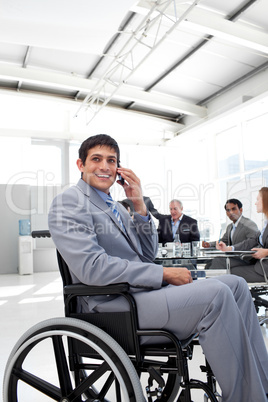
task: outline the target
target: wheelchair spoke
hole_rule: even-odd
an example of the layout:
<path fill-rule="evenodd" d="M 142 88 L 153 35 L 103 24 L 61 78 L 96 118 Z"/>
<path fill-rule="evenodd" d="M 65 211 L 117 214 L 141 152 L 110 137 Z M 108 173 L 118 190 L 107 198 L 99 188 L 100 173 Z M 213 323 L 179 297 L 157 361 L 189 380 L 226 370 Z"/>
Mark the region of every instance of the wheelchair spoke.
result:
<path fill-rule="evenodd" d="M 68 395 L 72 390 L 72 386 L 71 382 L 70 373 L 67 362 L 66 355 L 62 339 L 62 336 L 53 336 L 52 339 L 53 341 L 54 351 L 56 362 L 58 374 L 60 385 L 62 391 L 62 395 Z"/>
<path fill-rule="evenodd" d="M 121 391 L 120 386 L 117 380 L 115 380 L 116 397 L 117 398 L 116 401 L 121 402 L 122 400 Z"/>
<path fill-rule="evenodd" d="M 107 395 L 108 391 L 110 388 L 113 382 L 114 380 L 115 382 L 115 377 L 113 373 L 111 373 L 108 378 L 103 387 L 102 388 L 101 392 L 99 394 L 100 399 L 105 397 Z M 115 400 L 118 402 L 121 400 L 117 399 Z"/>
<path fill-rule="evenodd" d="M 61 396 L 61 390 L 57 387 L 50 383 L 24 370 L 16 368 L 14 368 L 12 373 L 13 379 L 15 379 L 20 380 L 34 388 L 53 399 L 57 401 Z"/>
<path fill-rule="evenodd" d="M 77 396 L 88 393 L 95 398 L 101 400 L 106 396 L 115 378 L 114 374 L 111 372 L 109 376 L 102 386 L 101 390 L 98 392 L 94 385 L 98 380 L 100 380 L 103 375 L 107 373 L 110 369 L 109 365 L 105 362 L 102 364 L 83 380 L 81 384 L 74 389 L 68 397 L 71 400 Z"/>

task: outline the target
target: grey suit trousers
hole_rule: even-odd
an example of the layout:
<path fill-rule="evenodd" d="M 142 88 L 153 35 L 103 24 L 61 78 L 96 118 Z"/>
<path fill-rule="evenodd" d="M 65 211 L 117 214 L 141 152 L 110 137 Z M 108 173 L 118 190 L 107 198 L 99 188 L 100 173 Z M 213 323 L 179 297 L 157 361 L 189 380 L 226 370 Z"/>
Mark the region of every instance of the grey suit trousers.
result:
<path fill-rule="evenodd" d="M 212 367 L 221 388 L 224 402 L 268 402 L 263 389 L 268 393 L 268 364 L 267 353 L 260 329 L 254 305 L 246 282 L 241 278 L 231 275 L 225 275 L 212 279 L 195 281 L 191 284 L 179 287 L 171 286 L 166 286 L 166 296 L 169 313 L 169 318 L 165 328 L 176 334 L 181 339 L 185 338 L 196 331 L 199 333 L 199 340 L 205 355 Z M 229 320 L 231 310 L 233 321 Z"/>

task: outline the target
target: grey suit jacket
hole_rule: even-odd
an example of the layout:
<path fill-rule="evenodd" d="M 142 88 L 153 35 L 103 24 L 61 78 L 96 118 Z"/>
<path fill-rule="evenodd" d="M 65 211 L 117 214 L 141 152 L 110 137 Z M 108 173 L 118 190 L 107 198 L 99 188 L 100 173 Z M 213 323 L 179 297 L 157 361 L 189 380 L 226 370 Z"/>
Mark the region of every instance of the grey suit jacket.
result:
<path fill-rule="evenodd" d="M 232 242 L 230 237 L 232 228 L 232 223 L 227 226 L 226 231 L 222 237 L 221 240 L 223 242 L 228 246 L 234 244 L 239 243 L 247 239 L 254 238 L 255 240 L 256 234 L 260 232 L 259 231 L 257 226 L 255 222 L 254 222 L 248 218 L 242 216 L 233 235 Z M 210 242 L 210 243 L 211 248 L 216 246 L 216 242 Z"/>
<path fill-rule="evenodd" d="M 93 188 L 80 179 L 76 186 L 71 187 L 54 199 L 49 212 L 48 222 L 53 241 L 70 268 L 73 283 L 81 283 L 93 285 L 105 285 L 115 283 L 128 282 L 137 304 L 139 315 L 139 322 L 144 328 L 148 328 L 157 321 L 161 327 L 166 323 L 168 315 L 167 304 L 165 296 L 161 290 L 163 275 L 163 267 L 152 262 L 156 256 L 158 243 L 158 237 L 153 221 L 145 222 L 138 214 L 134 214 L 134 220 L 130 218 L 129 214 L 121 204 L 117 204 L 126 232 L 124 233 L 112 211 Z M 80 307 L 81 311 L 90 311 L 94 312 L 107 311 L 126 311 L 126 302 L 122 298 L 106 297 L 101 296 L 82 299 Z M 150 317 L 143 315 L 143 305 L 152 305 Z M 157 301 L 158 308 L 154 309 Z M 156 290 L 156 295 L 152 294 Z"/>
<path fill-rule="evenodd" d="M 261 247 L 268 249 L 268 225 L 267 225 L 262 237 L 263 245 L 263 247 L 259 242 L 259 238 L 260 232 L 257 233 L 254 238 L 252 238 L 248 239 L 236 244 L 234 244 L 234 249 L 243 251 L 250 250 L 253 248 L 258 247 L 263 248 Z M 254 263 L 254 267 L 255 271 L 261 275 L 263 275 L 263 271 L 261 267 L 259 260 L 252 258 L 251 263 L 252 266 Z M 268 275 L 268 261 L 264 259 L 263 263 L 266 274 Z"/>

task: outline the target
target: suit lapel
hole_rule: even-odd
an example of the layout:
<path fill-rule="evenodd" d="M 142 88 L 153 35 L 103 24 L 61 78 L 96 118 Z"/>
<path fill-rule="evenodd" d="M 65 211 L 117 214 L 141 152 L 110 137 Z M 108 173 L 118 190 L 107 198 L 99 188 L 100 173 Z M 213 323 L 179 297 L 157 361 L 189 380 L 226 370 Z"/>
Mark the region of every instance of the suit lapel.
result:
<path fill-rule="evenodd" d="M 233 244 L 235 244 L 239 242 L 238 237 L 239 239 L 239 234 L 242 229 L 242 223 L 241 220 L 235 229 L 233 236 L 232 243 Z M 231 234 L 231 231 L 230 232 Z"/>
<path fill-rule="evenodd" d="M 181 236 L 182 232 L 181 227 L 182 229 L 182 223 L 184 218 L 184 214 L 182 218 L 183 219 L 181 219 L 178 227 L 176 231 L 176 234 L 180 234 L 179 235 L 181 241 Z M 170 228 L 170 232 L 173 234 L 172 230 L 172 226 L 171 219 L 169 221 Z"/>
<path fill-rule="evenodd" d="M 83 192 L 85 196 L 89 198 L 90 202 L 97 208 L 109 216 L 119 229 L 123 232 L 123 231 L 120 224 L 110 208 L 103 200 L 96 191 L 85 182 L 81 179 L 80 179 L 77 185 L 79 189 Z"/>
<path fill-rule="evenodd" d="M 134 230 L 135 230 L 133 221 L 130 219 L 129 214 L 121 205 L 118 205 L 118 209 L 127 234 L 127 236 L 130 240 L 133 245 L 134 245 L 136 251 L 137 250 L 138 252 L 138 246 L 137 241 L 134 235 Z"/>
<path fill-rule="evenodd" d="M 232 224 L 229 224 L 227 227 L 226 231 L 227 233 L 228 241 L 228 245 L 232 245 L 231 232 L 232 228 Z"/>
<path fill-rule="evenodd" d="M 117 225 L 126 239 L 129 245 L 139 256 L 142 261 L 147 262 L 152 262 L 147 257 L 143 256 L 142 251 L 140 247 L 136 237 L 135 238 L 135 233 L 136 233 L 134 224 L 132 220 L 130 221 L 129 215 L 124 208 L 120 205 L 118 209 L 119 210 L 122 221 L 125 227 L 126 233 L 123 231 L 119 223 L 116 222 Z"/>

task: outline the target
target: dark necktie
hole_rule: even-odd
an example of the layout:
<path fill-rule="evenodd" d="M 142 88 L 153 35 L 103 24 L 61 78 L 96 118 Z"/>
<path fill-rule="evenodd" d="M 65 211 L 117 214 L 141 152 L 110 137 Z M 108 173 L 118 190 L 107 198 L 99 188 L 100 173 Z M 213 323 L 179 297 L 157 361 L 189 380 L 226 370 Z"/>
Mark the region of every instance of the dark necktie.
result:
<path fill-rule="evenodd" d="M 233 239 L 234 233 L 236 229 L 236 227 L 234 223 L 232 224 L 233 226 L 230 234 L 231 240 L 231 244 L 233 244 Z"/>

